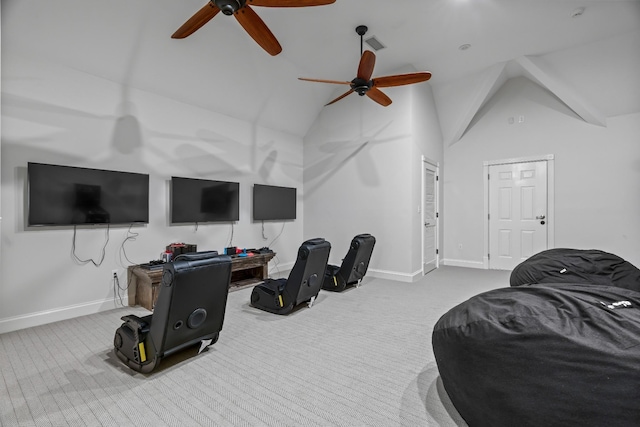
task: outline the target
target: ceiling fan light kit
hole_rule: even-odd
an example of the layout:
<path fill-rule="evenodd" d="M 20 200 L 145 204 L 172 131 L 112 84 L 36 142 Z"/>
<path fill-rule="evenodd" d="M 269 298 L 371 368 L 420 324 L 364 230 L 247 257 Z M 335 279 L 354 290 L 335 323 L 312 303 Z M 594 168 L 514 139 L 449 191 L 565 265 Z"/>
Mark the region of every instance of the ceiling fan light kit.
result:
<path fill-rule="evenodd" d="M 370 50 L 363 51 L 363 38 L 368 30 L 367 26 L 359 25 L 355 30 L 361 39 L 361 57 L 356 76 L 352 81 L 339 81 L 318 79 L 302 78 L 299 80 L 335 84 L 345 84 L 351 86 L 349 90 L 325 105 L 330 105 L 344 98 L 354 92 L 361 96 L 367 95 L 371 99 L 377 103 L 385 107 L 391 104 L 392 100 L 385 94 L 378 89 L 382 87 L 392 87 L 417 83 L 426 81 L 431 78 L 431 72 L 420 72 L 388 76 L 371 79 L 376 59 L 375 54 Z"/>
<path fill-rule="evenodd" d="M 245 5 L 246 0 L 215 0 L 214 3 L 222 12 L 223 14 L 229 16 L 234 14 L 237 10 Z"/>

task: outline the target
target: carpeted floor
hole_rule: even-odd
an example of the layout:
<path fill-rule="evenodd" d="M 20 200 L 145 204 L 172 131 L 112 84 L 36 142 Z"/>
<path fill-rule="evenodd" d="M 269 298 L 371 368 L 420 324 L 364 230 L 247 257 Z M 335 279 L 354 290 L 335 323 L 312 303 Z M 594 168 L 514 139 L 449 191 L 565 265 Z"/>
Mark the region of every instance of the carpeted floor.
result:
<path fill-rule="evenodd" d="M 114 332 L 121 323 L 120 317 L 127 314 L 147 315 L 146 309 L 129 307 L 0 335 L 0 425 L 7 426 L 382 426 L 466 426 L 443 389 L 431 347 L 431 329 L 441 315 L 457 304 L 480 292 L 508 285 L 509 272 L 448 267 L 442 267 L 415 283 L 404 283 L 367 277 L 360 288 L 351 288 L 342 293 L 321 292 L 312 309 L 305 306 L 288 316 L 277 316 L 249 306 L 250 287 L 229 294 L 224 327 L 217 343 L 199 355 L 189 350 L 164 360 L 156 371 L 148 375 L 139 374 L 122 365 L 112 352 Z"/>

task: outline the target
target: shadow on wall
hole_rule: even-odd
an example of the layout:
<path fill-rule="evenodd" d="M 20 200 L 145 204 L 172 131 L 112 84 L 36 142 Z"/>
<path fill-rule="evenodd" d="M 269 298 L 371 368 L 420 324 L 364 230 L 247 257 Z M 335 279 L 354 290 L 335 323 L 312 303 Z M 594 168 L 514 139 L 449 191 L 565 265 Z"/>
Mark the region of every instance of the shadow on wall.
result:
<path fill-rule="evenodd" d="M 352 159 L 356 159 L 356 166 L 363 183 L 372 188 L 380 185 L 379 175 L 375 167 L 376 163 L 371 156 L 370 151 L 372 145 L 397 141 L 410 136 L 407 134 L 384 138 L 377 137 L 392 124 L 393 119 L 385 124 L 381 126 L 371 134 L 367 135 L 362 130 L 360 136 L 352 140 L 343 140 L 329 141 L 321 144 L 318 151 L 329 153 L 318 161 L 305 169 L 305 181 L 311 183 L 305 185 L 305 193 L 311 195 L 325 182 L 328 177 L 334 175 L 340 170 Z"/>
<path fill-rule="evenodd" d="M 116 151 L 122 154 L 130 154 L 142 147 L 142 136 L 139 121 L 135 116 L 128 114 L 116 118 L 111 144 Z"/>

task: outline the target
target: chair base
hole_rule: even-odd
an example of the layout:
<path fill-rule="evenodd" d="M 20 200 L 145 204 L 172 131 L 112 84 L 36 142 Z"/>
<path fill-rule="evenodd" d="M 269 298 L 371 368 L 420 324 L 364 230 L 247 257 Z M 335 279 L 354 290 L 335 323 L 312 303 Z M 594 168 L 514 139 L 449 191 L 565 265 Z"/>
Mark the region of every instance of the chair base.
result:
<path fill-rule="evenodd" d="M 343 279 L 338 275 L 339 267 L 334 265 L 327 265 L 322 286 L 322 289 L 325 290 L 337 292 L 340 292 L 344 290 L 346 286 Z"/>
<path fill-rule="evenodd" d="M 118 358 L 127 366 L 136 371 L 144 374 L 148 374 L 158 367 L 162 359 L 197 344 L 201 345 L 199 353 L 205 348 L 216 343 L 219 338 L 219 332 L 203 337 L 191 342 L 187 342 L 180 346 L 174 348 L 169 352 L 160 355 L 156 350 L 149 333 L 150 323 L 152 319 L 151 315 L 139 319 L 137 316 L 129 315 L 122 318 L 124 322 L 116 331 L 114 338 L 114 352 Z"/>
<path fill-rule="evenodd" d="M 334 292 L 340 292 L 344 291 L 347 287 L 352 286 L 359 287 L 360 281 L 353 282 L 348 284 L 343 277 L 339 273 L 340 267 L 333 265 L 328 265 L 325 274 L 323 284 L 321 289 Z"/>
<path fill-rule="evenodd" d="M 292 312 L 295 307 L 292 299 L 285 290 L 286 279 L 267 279 L 262 283 L 254 287 L 251 296 L 251 305 L 256 308 L 275 314 L 286 315 Z"/>

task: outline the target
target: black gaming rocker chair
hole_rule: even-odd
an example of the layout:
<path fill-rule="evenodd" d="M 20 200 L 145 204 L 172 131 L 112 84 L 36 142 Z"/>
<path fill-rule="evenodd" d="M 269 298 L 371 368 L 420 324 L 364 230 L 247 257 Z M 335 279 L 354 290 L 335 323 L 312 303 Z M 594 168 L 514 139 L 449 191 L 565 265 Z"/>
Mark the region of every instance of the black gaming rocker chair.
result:
<path fill-rule="evenodd" d="M 369 234 L 361 234 L 354 237 L 351 242 L 350 247 L 347 254 L 343 260 L 341 266 L 328 265 L 326 270 L 322 289 L 331 291 L 342 292 L 347 286 L 355 284 L 357 288 L 367 271 L 373 249 L 376 241 L 375 237 Z"/>
<path fill-rule="evenodd" d="M 285 315 L 290 313 L 295 307 L 304 302 L 308 302 L 310 308 L 321 289 L 325 269 L 327 264 L 331 247 L 330 243 L 321 238 L 306 240 L 300 247 L 296 261 L 287 279 L 267 279 L 262 283 L 254 287 L 251 296 L 251 306 L 273 313 Z"/>
<path fill-rule="evenodd" d="M 134 315 L 122 316 L 123 323 L 116 331 L 114 339 L 114 350 L 119 359 L 132 369 L 142 373 L 148 373 L 157 367 L 161 359 L 200 342 L 201 350 L 217 342 L 223 323 L 231 275 L 231 258 L 212 251 L 183 254 L 176 257 L 174 261 L 164 265 L 161 288 L 153 314 L 141 318 Z"/>

